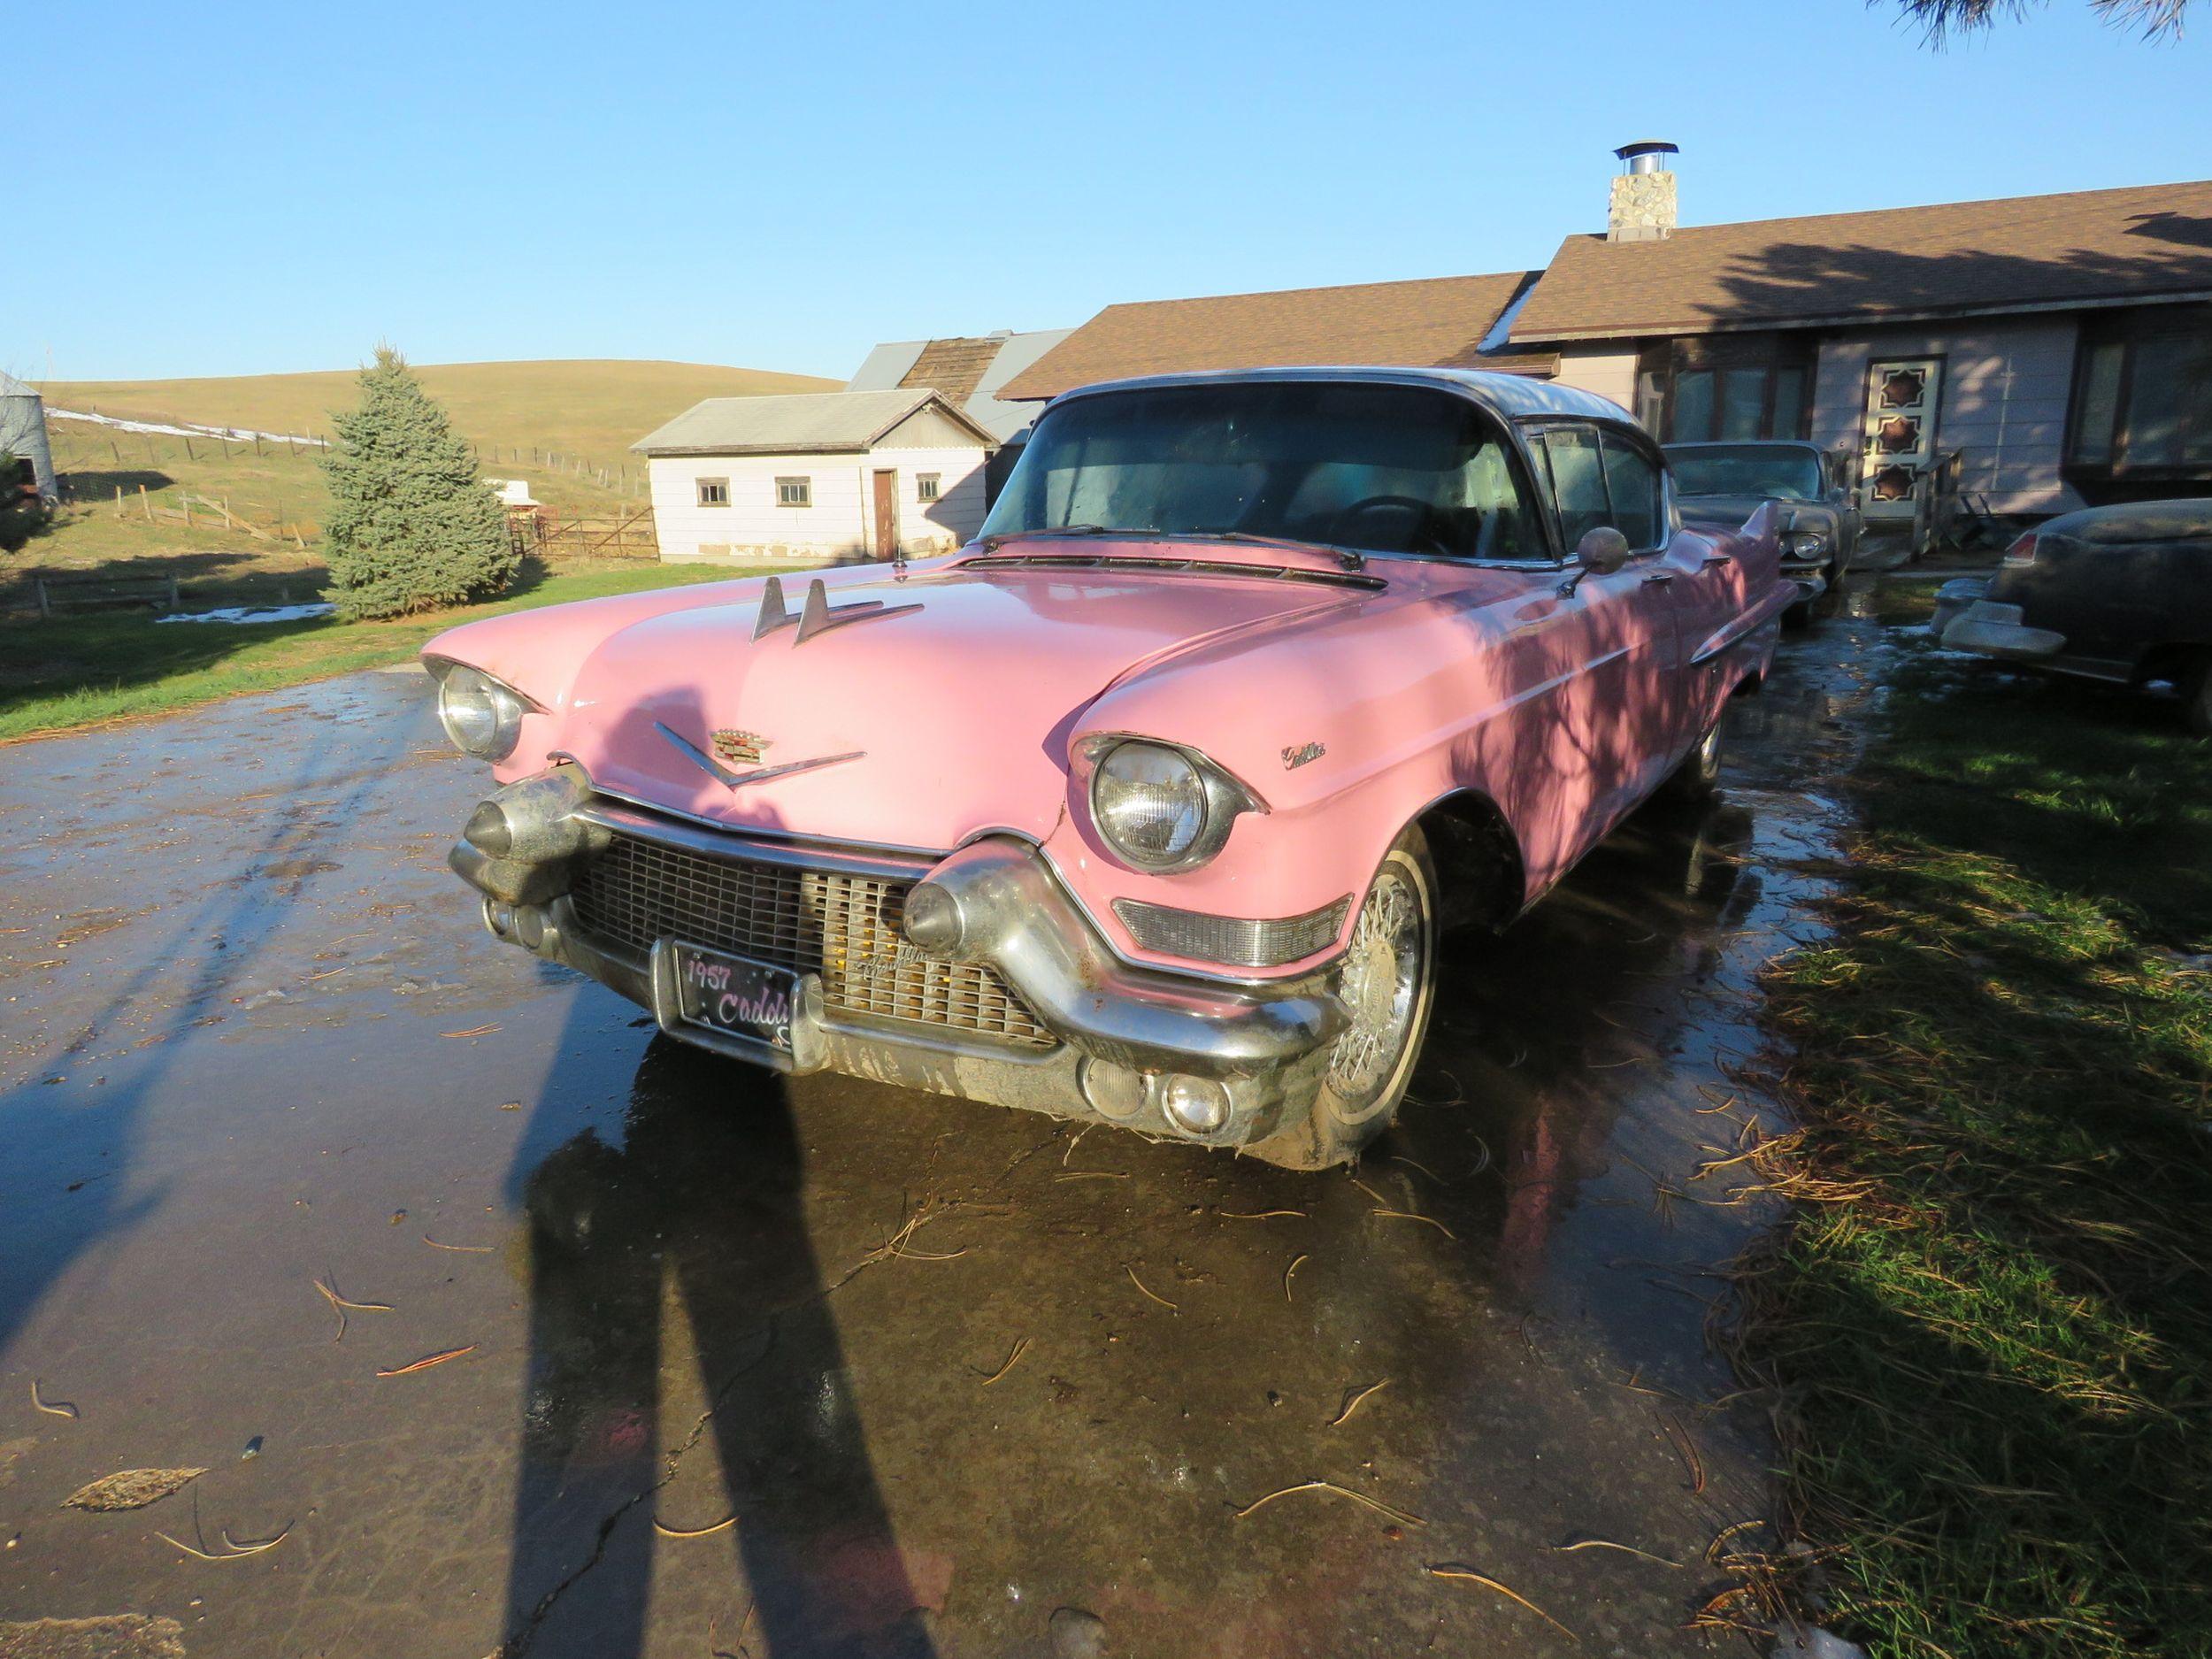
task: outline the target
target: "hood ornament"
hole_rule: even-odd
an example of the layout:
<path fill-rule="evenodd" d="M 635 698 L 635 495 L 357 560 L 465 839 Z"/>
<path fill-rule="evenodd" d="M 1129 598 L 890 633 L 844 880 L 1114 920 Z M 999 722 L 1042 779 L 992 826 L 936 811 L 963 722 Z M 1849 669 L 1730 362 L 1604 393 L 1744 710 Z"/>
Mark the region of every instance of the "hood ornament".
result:
<path fill-rule="evenodd" d="M 757 764 L 761 761 L 764 749 L 769 746 L 769 741 L 755 733 L 735 729 L 718 729 L 710 733 L 710 747 L 717 757 L 725 761 Z"/>
<path fill-rule="evenodd" d="M 865 751 L 854 751 L 739 772 L 731 770 L 666 725 L 657 721 L 654 727 L 666 741 L 726 788 L 734 791 L 744 787 L 861 758 Z M 717 731 L 710 739 L 717 749 L 728 758 L 757 760 L 765 741 L 739 731 Z M 750 739 L 753 752 L 746 755 L 740 745 L 731 745 L 740 752 L 732 753 L 723 748 L 724 738 Z"/>
<path fill-rule="evenodd" d="M 795 646 L 803 644 L 821 633 L 857 622 L 890 617 L 922 609 L 918 603 L 892 606 L 880 600 L 864 601 L 833 608 L 824 582 L 819 577 L 810 582 L 801 610 L 795 617 L 788 608 L 780 576 L 771 576 L 766 580 L 752 637 L 755 641 L 796 622 Z"/>

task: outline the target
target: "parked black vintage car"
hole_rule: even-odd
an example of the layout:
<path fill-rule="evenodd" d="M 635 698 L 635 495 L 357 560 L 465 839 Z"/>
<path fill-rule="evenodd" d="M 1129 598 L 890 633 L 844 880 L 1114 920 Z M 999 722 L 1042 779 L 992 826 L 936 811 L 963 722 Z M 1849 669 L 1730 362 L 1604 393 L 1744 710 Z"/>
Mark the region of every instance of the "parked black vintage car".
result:
<path fill-rule="evenodd" d="M 1665 446 L 1683 517 L 1736 527 L 1767 500 L 1784 503 L 1782 571 L 1797 582 L 1805 597 L 1786 618 L 1797 625 L 1809 621 L 1812 604 L 1846 573 L 1856 552 L 1863 519 L 1838 476 L 1834 457 L 1808 441 L 1772 440 L 1675 443 Z"/>
<path fill-rule="evenodd" d="M 2166 680 L 2180 688 L 2193 728 L 2212 735 L 2212 498 L 2122 504 L 2085 510 L 2055 518 L 2015 541 L 1992 580 L 1960 579 L 1942 587 L 1932 628 L 1947 646 L 2020 665 L 2137 687 Z"/>

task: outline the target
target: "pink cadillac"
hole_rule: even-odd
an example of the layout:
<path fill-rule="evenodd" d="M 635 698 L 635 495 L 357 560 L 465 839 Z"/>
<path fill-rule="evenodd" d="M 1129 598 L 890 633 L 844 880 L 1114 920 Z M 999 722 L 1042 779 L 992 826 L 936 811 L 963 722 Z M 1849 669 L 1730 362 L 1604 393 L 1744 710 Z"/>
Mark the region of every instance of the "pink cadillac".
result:
<path fill-rule="evenodd" d="M 1780 577 L 1770 506 L 1733 534 L 1682 527 L 1659 449 L 1609 401 L 1525 379 L 1455 371 L 1312 368 L 1171 377 L 1086 388 L 1049 405 L 975 543 L 923 563 L 662 590 L 468 623 L 427 646 L 448 734 L 498 780 L 450 855 L 496 937 L 588 973 L 649 1009 L 671 1036 L 788 1072 L 828 1069 L 1318 1167 L 1355 1157 L 1398 1109 L 1429 1020 L 1440 926 L 1511 922 L 1647 795 L 1711 784 L 1729 699 L 1764 677 L 1793 587 Z"/>

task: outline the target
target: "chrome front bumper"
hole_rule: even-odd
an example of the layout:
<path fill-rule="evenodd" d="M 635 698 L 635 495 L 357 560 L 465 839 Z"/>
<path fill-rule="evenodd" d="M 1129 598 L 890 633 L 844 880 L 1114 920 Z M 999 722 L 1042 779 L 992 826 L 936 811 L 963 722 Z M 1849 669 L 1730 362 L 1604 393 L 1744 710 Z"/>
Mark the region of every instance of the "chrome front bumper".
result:
<path fill-rule="evenodd" d="M 2021 606 L 1985 599 L 1987 584 L 1972 579 L 1958 579 L 1939 589 L 1936 611 L 1929 627 L 1947 649 L 1970 652 L 1999 660 L 2032 664 L 2048 663 L 2064 649 L 2067 636 L 2056 631 L 2025 626 Z"/>
<path fill-rule="evenodd" d="M 1795 565 L 1785 562 L 1781 567 L 1781 573 L 1801 590 L 1801 603 L 1809 604 L 1818 600 L 1829 591 L 1830 585 L 1825 561 Z"/>
<path fill-rule="evenodd" d="M 1286 982 L 1231 983 L 1128 964 L 1115 954 L 1034 846 L 1007 835 L 983 838 L 934 863 L 925 857 L 767 841 L 672 820 L 595 795 L 579 768 L 569 766 L 503 788 L 489 799 L 521 827 L 511 840 L 530 857 L 495 856 L 465 837 L 449 851 L 449 865 L 484 895 L 485 922 L 495 936 L 583 972 L 652 1011 L 662 1028 L 677 1039 L 787 1072 L 825 1070 L 1069 1117 L 1096 1118 L 1081 1085 L 1084 1066 L 1096 1062 L 1159 1077 L 1178 1074 L 1219 1081 L 1233 1102 L 1230 1128 L 1209 1140 L 1231 1144 L 1264 1137 L 1309 1099 L 1347 1018 L 1328 968 Z M 926 912 L 938 926 L 905 932 L 898 949 L 947 963 L 983 964 L 1000 977 L 1051 1037 L 1049 1047 L 1020 1047 L 949 1025 L 856 1012 L 825 1002 L 818 974 L 803 976 L 789 1052 L 688 1023 L 680 1017 L 666 951 L 596 936 L 581 921 L 571 890 L 578 872 L 622 836 L 708 858 L 910 882 L 906 918 Z M 1137 1116 L 1102 1119 L 1165 1134 L 1175 1127 L 1158 1110 L 1156 1087 Z"/>

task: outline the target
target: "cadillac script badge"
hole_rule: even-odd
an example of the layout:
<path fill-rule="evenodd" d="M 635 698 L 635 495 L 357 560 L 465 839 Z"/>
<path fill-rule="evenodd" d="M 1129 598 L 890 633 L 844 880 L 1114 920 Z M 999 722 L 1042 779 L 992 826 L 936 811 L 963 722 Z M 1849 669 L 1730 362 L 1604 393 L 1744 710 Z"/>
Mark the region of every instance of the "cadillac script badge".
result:
<path fill-rule="evenodd" d="M 731 763 L 757 764 L 760 762 L 770 741 L 755 733 L 735 729 L 717 729 L 710 733 L 712 751 L 720 758 Z"/>

